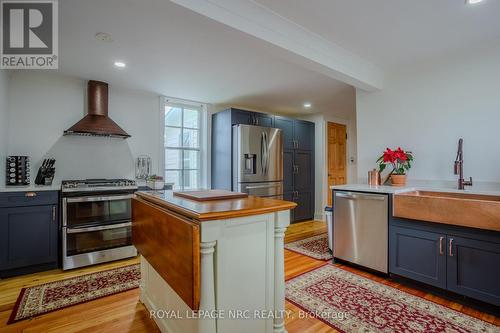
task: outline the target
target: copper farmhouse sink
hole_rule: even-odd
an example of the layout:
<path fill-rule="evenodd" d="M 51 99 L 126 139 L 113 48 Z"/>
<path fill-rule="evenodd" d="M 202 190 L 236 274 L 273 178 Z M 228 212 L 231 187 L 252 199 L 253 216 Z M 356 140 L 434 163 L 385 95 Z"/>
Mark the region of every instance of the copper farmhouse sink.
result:
<path fill-rule="evenodd" d="M 462 193 L 434 192 L 430 191 L 413 191 L 396 194 L 394 195 L 393 210 L 393 216 L 398 217 L 426 221 L 483 229 L 500 231 L 500 196 Z"/>

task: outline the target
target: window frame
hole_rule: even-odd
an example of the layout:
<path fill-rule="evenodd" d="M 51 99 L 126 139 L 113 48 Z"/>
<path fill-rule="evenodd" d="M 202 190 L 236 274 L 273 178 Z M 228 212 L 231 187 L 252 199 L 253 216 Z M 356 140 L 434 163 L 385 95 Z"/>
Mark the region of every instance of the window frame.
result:
<path fill-rule="evenodd" d="M 177 171 L 181 173 L 181 183 L 177 189 L 182 191 L 185 190 L 184 181 L 184 175 L 186 171 L 197 170 L 198 188 L 207 188 L 207 158 L 207 144 L 208 140 L 207 119 L 207 105 L 202 103 L 176 99 L 163 96 L 160 99 L 160 139 L 161 137 L 160 154 L 161 159 L 160 166 L 160 171 L 167 183 L 166 174 L 167 171 Z M 177 147 L 167 146 L 165 140 L 165 132 L 169 128 L 176 128 L 181 130 L 181 140 L 184 139 L 184 129 L 198 130 L 198 148 L 188 147 Z M 181 108 L 181 122 L 180 126 L 174 126 L 166 125 L 165 120 L 165 108 L 168 106 Z M 180 169 L 167 169 L 165 160 L 167 149 L 176 150 L 181 151 L 181 162 L 182 164 Z M 184 109 L 195 109 L 199 111 L 198 118 L 199 124 L 199 128 L 184 127 Z M 194 151 L 198 152 L 198 169 L 193 169 L 184 168 L 184 155 L 185 151 Z"/>

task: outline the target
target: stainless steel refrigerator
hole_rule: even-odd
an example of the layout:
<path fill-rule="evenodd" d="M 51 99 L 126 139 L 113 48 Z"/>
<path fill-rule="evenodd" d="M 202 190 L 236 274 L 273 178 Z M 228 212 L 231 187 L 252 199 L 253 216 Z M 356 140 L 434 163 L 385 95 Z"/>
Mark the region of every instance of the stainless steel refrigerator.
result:
<path fill-rule="evenodd" d="M 247 125 L 236 125 L 232 126 L 233 144 L 232 168 L 233 174 L 233 190 L 246 193 L 257 196 L 282 199 L 283 195 L 283 152 L 282 131 L 279 129 L 266 127 Z"/>

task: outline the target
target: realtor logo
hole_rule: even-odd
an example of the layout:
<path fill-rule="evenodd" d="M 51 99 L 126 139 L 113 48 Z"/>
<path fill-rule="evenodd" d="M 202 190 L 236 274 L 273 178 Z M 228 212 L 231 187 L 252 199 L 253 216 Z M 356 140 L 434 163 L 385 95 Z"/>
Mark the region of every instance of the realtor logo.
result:
<path fill-rule="evenodd" d="M 0 68 L 5 69 L 58 69 L 58 29 L 57 0 L 34 0 L 30 1 L 16 0 L 0 0 L 1 34 Z"/>

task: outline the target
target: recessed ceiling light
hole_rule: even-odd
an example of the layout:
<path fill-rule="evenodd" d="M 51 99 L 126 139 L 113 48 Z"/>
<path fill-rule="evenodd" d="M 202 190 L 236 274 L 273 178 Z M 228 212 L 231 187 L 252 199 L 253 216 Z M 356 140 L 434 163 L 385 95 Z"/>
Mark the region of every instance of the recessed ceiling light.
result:
<path fill-rule="evenodd" d="M 95 38 L 100 41 L 105 42 L 111 42 L 113 41 L 111 35 L 111 34 L 103 32 L 98 32 L 97 34 L 96 32 Z"/>
<path fill-rule="evenodd" d="M 482 2 L 485 0 L 466 0 L 466 2 L 465 0 L 466 4 L 471 4 L 469 5 L 473 4 L 477 4 Z"/>
<path fill-rule="evenodd" d="M 119 61 L 115 61 L 114 64 L 115 67 L 120 68 L 125 68 L 126 66 L 127 65 L 123 62 Z"/>
<path fill-rule="evenodd" d="M 311 108 L 312 104 L 307 102 L 303 104 L 304 108 Z"/>

